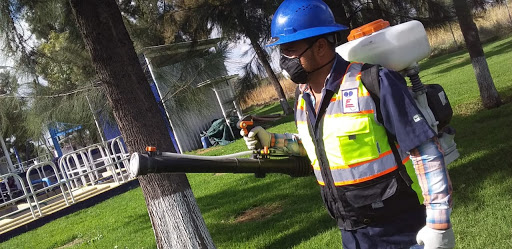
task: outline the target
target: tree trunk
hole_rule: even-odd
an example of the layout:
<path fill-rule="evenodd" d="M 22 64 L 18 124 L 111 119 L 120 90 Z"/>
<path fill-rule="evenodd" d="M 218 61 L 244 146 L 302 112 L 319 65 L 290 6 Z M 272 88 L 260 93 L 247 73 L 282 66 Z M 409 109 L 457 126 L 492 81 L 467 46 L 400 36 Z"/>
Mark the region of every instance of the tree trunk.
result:
<path fill-rule="evenodd" d="M 245 34 L 251 42 L 251 44 L 264 68 L 267 74 L 271 84 L 272 84 L 279 98 L 281 106 L 285 115 L 293 114 L 293 111 L 288 103 L 284 92 L 281 85 L 270 64 L 267 57 L 267 53 L 263 49 L 258 42 L 257 35 L 251 32 L 251 28 L 246 25 L 248 21 L 245 17 L 245 13 L 242 12 L 237 14 L 239 21 L 244 27 Z"/>
<path fill-rule="evenodd" d="M 372 13 L 374 14 L 372 18 L 374 20 L 382 19 L 387 20 L 387 18 L 385 17 L 379 2 L 379 0 L 371 0 L 372 9 Z"/>
<path fill-rule="evenodd" d="M 173 147 L 155 100 L 140 65 L 131 40 L 122 20 L 121 14 L 115 0 L 91 0 L 87 1 L 69 0 L 79 28 L 91 57 L 98 76 L 107 94 L 108 100 L 113 109 L 115 118 L 130 152 L 142 152 L 147 145 L 155 146 L 162 151 L 174 151 Z M 154 174 L 138 178 L 146 201 L 158 248 L 215 248 L 191 190 L 188 180 L 184 174 Z"/>
<path fill-rule="evenodd" d="M 454 5 L 459 24 L 471 59 L 478 85 L 483 106 L 488 109 L 497 107 L 501 105 L 501 100 L 495 87 L 488 67 L 479 36 L 477 27 L 472 18 L 471 12 L 466 0 L 454 0 Z"/>
<path fill-rule="evenodd" d="M 329 7 L 333 13 L 336 23 L 338 23 L 346 26 L 349 28 L 346 30 L 340 31 L 340 38 L 338 46 L 339 45 L 348 41 L 347 38 L 350 32 L 351 23 L 347 15 L 347 12 L 345 7 L 344 4 L 348 6 L 349 2 L 348 4 L 346 0 L 341 1 L 337 0 L 324 0 L 324 1 Z"/>
<path fill-rule="evenodd" d="M 263 65 L 271 83 L 277 93 L 280 100 L 280 103 L 285 115 L 289 115 L 289 114 L 293 113 L 293 111 L 288 103 L 284 92 L 281 85 L 270 64 L 267 58 L 267 54 L 262 48 L 257 41 L 253 41 L 253 39 L 249 39 L 251 40 L 251 44 L 257 55 L 260 61 Z"/>
<path fill-rule="evenodd" d="M 459 46 L 459 44 L 458 44 L 455 36 L 454 33 L 452 26 L 451 21 L 448 21 L 448 23 L 452 36 L 453 39 L 456 47 L 457 49 Z"/>

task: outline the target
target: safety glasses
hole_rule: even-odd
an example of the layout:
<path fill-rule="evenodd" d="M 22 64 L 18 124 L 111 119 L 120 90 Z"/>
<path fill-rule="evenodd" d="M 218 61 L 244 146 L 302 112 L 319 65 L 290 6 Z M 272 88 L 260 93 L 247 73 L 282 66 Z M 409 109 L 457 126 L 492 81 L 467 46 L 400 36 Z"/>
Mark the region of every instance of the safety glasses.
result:
<path fill-rule="evenodd" d="M 313 42 L 310 43 L 310 44 L 304 51 L 297 56 L 293 56 L 287 55 L 288 54 L 281 49 L 280 52 L 281 56 L 291 59 L 299 58 L 311 48 L 320 38 L 315 39 Z"/>

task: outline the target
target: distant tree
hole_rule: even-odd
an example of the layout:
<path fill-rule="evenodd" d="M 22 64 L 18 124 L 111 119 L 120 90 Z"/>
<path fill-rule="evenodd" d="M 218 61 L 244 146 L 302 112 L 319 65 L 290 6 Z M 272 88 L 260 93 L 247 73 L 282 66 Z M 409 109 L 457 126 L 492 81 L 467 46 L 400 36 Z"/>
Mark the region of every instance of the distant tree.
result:
<path fill-rule="evenodd" d="M 0 96 L 1 96 L 5 97 L 10 96 L 10 97 L 15 96 L 19 87 L 18 85 L 18 81 L 15 75 L 14 75 L 8 70 L 6 70 L 7 66 L 3 66 L 6 68 L 0 68 Z"/>
<path fill-rule="evenodd" d="M 477 27 L 473 20 L 470 8 L 466 0 L 453 0 L 454 6 L 462 33 L 470 56 L 473 67 L 480 92 L 480 95 L 483 106 L 488 109 L 497 107 L 501 105 L 501 100 L 494 84 L 484 53 L 480 40 Z"/>
<path fill-rule="evenodd" d="M 350 0 L 340 0 L 342 1 L 334 0 L 324 0 L 324 1 L 329 7 L 332 11 L 335 18 L 335 21 L 340 24 L 344 25 L 348 27 L 348 29 L 340 32 L 340 41 L 338 42 L 342 43 L 347 42 L 347 37 L 350 32 L 350 29 L 355 27 L 351 26 L 350 14 L 354 13 L 353 6 L 353 5 Z"/>
<path fill-rule="evenodd" d="M 121 12 L 124 20 L 125 25 L 133 41 L 137 52 L 144 47 L 154 46 L 173 43 L 182 41 L 176 21 L 166 18 L 166 14 L 170 11 L 173 5 L 167 0 L 139 0 L 135 1 L 129 0 L 117 0 Z"/>
<path fill-rule="evenodd" d="M 93 86 L 95 76 L 89 55 L 84 51 L 85 47 L 74 22 L 69 4 L 66 0 L 47 0 L 43 1 L 21 0 L 0 2 L 0 31 L 4 47 L 2 51 L 16 63 L 16 77 L 21 79 L 19 84 L 23 84 L 23 91 L 22 96 L 31 99 L 24 110 L 26 115 L 24 135 L 36 141 L 40 140 L 41 135 L 51 122 L 59 122 L 79 124 L 89 131 L 96 131 L 91 112 L 84 96 L 88 92 L 94 105 L 104 107 L 106 102 L 100 89 Z M 27 42 L 27 34 L 31 34 L 31 40 L 37 39 L 37 43 Z M 94 141 L 99 141 L 97 132 L 91 132 Z M 28 30 L 22 30 L 22 23 L 28 26 Z M 44 84 L 38 81 L 43 78 Z"/>
<path fill-rule="evenodd" d="M 263 18 L 263 16 L 256 17 L 249 14 L 255 9 L 251 8 L 245 8 L 241 11 L 236 12 L 235 16 L 240 26 L 239 28 L 243 33 L 251 41 L 251 45 L 259 59 L 268 77 L 270 82 L 277 94 L 280 100 L 280 103 L 285 115 L 291 114 L 292 110 L 288 103 L 284 92 L 275 73 L 272 68 L 269 61 L 269 56 L 267 52 L 261 47 L 260 43 L 261 39 L 260 38 L 262 35 L 255 30 L 253 25 L 259 20 L 264 20 L 269 18 Z M 264 29 L 264 32 L 268 32 L 268 29 Z M 268 36 L 263 35 L 264 38 Z"/>
<path fill-rule="evenodd" d="M 332 10 L 337 22 L 347 26 L 350 28 L 355 28 L 378 19 L 383 19 L 388 21 L 393 25 L 405 22 L 413 19 L 420 20 L 426 26 L 434 26 L 444 24 L 454 16 L 451 9 L 447 4 L 447 0 L 423 0 L 415 1 L 409 0 L 405 1 L 391 0 L 342 0 L 338 1 L 334 0 L 325 0 Z"/>
<path fill-rule="evenodd" d="M 152 145 L 163 151 L 174 151 L 172 144 L 148 83 L 138 61 L 132 42 L 124 25 L 119 8 L 114 0 L 93 0 L 87 1 L 69 0 L 88 51 L 91 55 L 92 61 L 112 108 L 116 119 L 130 152 L 140 152 L 144 151 L 145 146 Z M 201 215 L 185 174 L 154 174 L 138 178 L 145 197 L 158 248 L 214 248 L 214 245 Z"/>
<path fill-rule="evenodd" d="M 174 7 L 174 12 L 170 12 L 170 16 L 177 19 L 182 25 L 181 30 L 187 36 L 194 39 L 209 34 L 214 30 L 220 31 L 223 37 L 231 41 L 239 41 L 244 38 L 248 38 L 261 66 L 256 66 L 256 69 L 264 69 L 261 73 L 267 75 L 270 83 L 274 88 L 280 100 L 281 106 L 285 114 L 290 114 L 292 110 L 286 100 L 286 97 L 277 77 L 270 64 L 268 51 L 264 49 L 261 45 L 266 43 L 269 39 L 270 33 L 270 18 L 279 4 L 277 1 L 231 0 L 212 1 L 210 0 L 198 0 L 194 1 L 176 1 Z M 254 69 L 247 65 L 246 71 Z M 249 72 L 247 72 L 251 75 L 256 75 Z"/>
<path fill-rule="evenodd" d="M 23 99 L 18 97 L 18 85 L 17 78 L 9 71 L 3 69 L 0 73 L 0 134 L 3 138 L 8 139 L 10 144 L 20 150 L 25 150 L 27 140 L 29 140 L 29 136 L 27 136 L 25 122 L 27 117 L 26 112 L 26 108 L 27 102 Z"/>
<path fill-rule="evenodd" d="M 97 130 L 91 110 L 86 96 L 88 96 L 92 106 L 98 106 L 103 115 L 102 119 L 107 119 L 110 109 L 107 104 L 104 92 L 98 87 L 95 73 L 88 53 L 82 40 L 77 39 L 74 35 L 79 34 L 75 27 L 67 30 L 75 29 L 75 32 L 67 31 L 58 32 L 54 30 L 47 30 L 46 34 L 38 30 L 42 37 L 39 45 L 35 50 L 36 71 L 39 76 L 45 80 L 45 84 L 35 85 L 31 90 L 31 95 L 33 99 L 29 114 L 28 125 L 33 136 L 41 133 L 41 129 L 45 129 L 47 125 L 53 122 L 60 122 L 80 125 L 90 132 L 91 142 L 101 142 L 100 135 Z M 65 25 L 76 25 L 71 22 Z M 96 115 L 97 110 L 93 110 Z"/>

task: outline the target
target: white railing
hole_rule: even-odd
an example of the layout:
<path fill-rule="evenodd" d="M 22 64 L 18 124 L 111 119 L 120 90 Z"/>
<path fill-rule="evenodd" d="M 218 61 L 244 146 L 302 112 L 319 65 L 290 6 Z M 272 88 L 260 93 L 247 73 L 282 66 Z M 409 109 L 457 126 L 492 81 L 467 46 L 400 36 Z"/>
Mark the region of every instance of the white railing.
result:
<path fill-rule="evenodd" d="M 5 199 L 3 191 L 2 192 L 2 198 L 4 202 L 0 204 L 0 208 L 11 204 L 15 204 L 19 201 L 25 199 L 30 209 L 31 214 L 34 219 L 36 218 L 35 214 L 34 209 L 30 200 L 32 193 L 28 193 L 23 180 L 18 174 L 14 173 L 10 173 L 0 176 L 0 178 L 4 179 L 4 181 L 7 191 L 9 195 L 9 200 L 5 200 Z M 23 195 L 13 198 L 13 196 L 8 183 L 7 184 L 9 177 L 12 177 L 19 182 L 22 188 L 23 194 Z M 41 214 L 40 210 L 38 210 L 40 214 Z"/>
<path fill-rule="evenodd" d="M 59 186 L 61 193 L 50 198 L 63 198 L 67 206 L 75 202 L 75 198 L 72 190 L 90 185 L 94 185 L 102 181 L 108 181 L 107 176 L 103 177 L 102 173 L 109 172 L 111 176 L 116 183 L 125 182 L 130 179 L 128 167 L 129 167 L 129 155 L 126 151 L 121 141 L 120 136 L 104 143 L 100 143 L 83 148 L 66 154 L 59 159 L 58 167 L 52 162 L 43 162 L 31 166 L 25 171 L 27 184 L 18 173 L 11 173 L 0 176 L 5 181 L 6 191 L 2 191 L 1 195 L 3 203 L 0 204 L 0 208 L 9 205 L 14 205 L 23 200 L 25 200 L 29 207 L 33 218 L 37 220 L 36 211 L 39 217 L 44 216 L 37 195 L 43 192 L 47 192 Z M 14 177 L 20 183 L 22 192 L 19 197 L 14 197 L 7 181 L 10 177 Z M 0 220 L 13 214 L 13 212 L 0 216 Z M 42 187 L 35 188 L 36 185 L 42 185 Z"/>
<path fill-rule="evenodd" d="M 74 198 L 72 194 L 71 188 L 69 186 L 65 181 L 61 181 L 58 170 L 53 162 L 44 162 L 31 166 L 26 172 L 26 176 L 27 182 L 29 186 L 31 194 L 35 203 L 40 216 L 41 218 L 42 214 L 40 208 L 39 202 L 37 198 L 37 194 L 43 192 L 47 192 L 47 190 L 53 189 L 57 185 L 60 187 L 61 193 L 65 202 L 68 207 L 69 205 L 68 199 L 66 193 L 63 186 L 65 185 L 69 191 L 70 198 L 74 203 Z M 40 179 L 32 180 L 30 174 L 33 170 L 37 170 L 40 176 L 40 171 L 41 167 L 45 177 Z M 43 166 L 50 166 L 53 171 L 53 175 L 47 177 Z M 40 183 L 44 186 L 38 190 L 34 189 L 34 184 Z M 53 184 L 51 180 L 53 176 L 56 180 Z"/>
<path fill-rule="evenodd" d="M 128 173 L 129 166 L 129 162 L 130 154 L 126 151 L 124 146 L 121 140 L 121 137 L 118 137 L 112 140 L 111 139 L 110 147 L 112 152 L 114 152 L 112 156 L 113 161 L 118 161 L 122 162 L 122 166 L 121 167 L 121 163 L 116 164 L 117 169 L 121 172 L 123 167 Z M 124 174 L 120 174 L 122 182 L 126 182 Z M 116 144 L 119 151 L 119 153 L 115 153 L 116 151 Z M 116 182 L 118 181 L 117 177 L 116 179 L 115 178 Z M 127 180 L 130 178 L 128 176 Z"/>
<path fill-rule="evenodd" d="M 112 177 L 117 184 L 121 178 L 122 183 L 129 179 L 125 176 L 128 172 L 129 162 L 128 164 L 129 155 L 125 150 L 119 136 L 104 143 L 95 144 L 63 155 L 59 160 L 59 167 L 61 172 L 65 172 L 66 178 L 70 183 L 72 188 L 77 188 L 80 186 L 95 185 L 101 178 L 99 175 L 100 171 L 104 169 L 110 172 Z M 94 159 L 95 152 L 99 152 L 101 157 Z"/>
<path fill-rule="evenodd" d="M 24 162 L 14 164 L 13 166 L 16 172 L 19 173 L 26 172 L 29 167 L 38 163 L 41 162 L 51 161 L 51 158 L 49 154 L 45 154 L 45 155 L 25 161 L 22 161 Z"/>

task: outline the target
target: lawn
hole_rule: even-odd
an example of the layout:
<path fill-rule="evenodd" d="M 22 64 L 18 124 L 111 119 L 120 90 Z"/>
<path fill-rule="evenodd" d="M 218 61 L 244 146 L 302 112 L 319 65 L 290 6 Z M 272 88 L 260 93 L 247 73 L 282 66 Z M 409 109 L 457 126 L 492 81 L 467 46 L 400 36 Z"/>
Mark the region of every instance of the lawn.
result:
<path fill-rule="evenodd" d="M 512 72 L 512 37 L 487 44 L 484 48 L 495 84 L 505 104 L 498 109 L 484 110 L 480 105 L 478 88 L 467 52 L 462 51 L 433 58 L 422 62 L 420 75 L 425 83 L 440 83 L 445 89 L 456 112 L 451 124 L 457 129 L 456 140 L 461 157 L 448 167 L 454 187 L 454 209 L 452 217 L 458 248 L 512 248 L 512 160 L 508 156 L 512 151 Z M 341 248 L 341 240 L 339 231 L 324 209 L 314 177 L 293 178 L 283 175 L 269 175 L 261 180 L 251 175 L 221 174 L 189 174 L 188 177 L 199 206 L 217 248 Z M 91 207 L 59 219 L 0 244 L 0 248 L 55 248 L 61 246 L 83 248 L 155 248 L 155 243 L 141 190 L 137 188 Z M 243 142 L 239 140 L 227 146 L 196 151 L 195 154 L 214 155 L 226 154 L 246 150 Z M 287 117 L 269 127 L 272 132 L 295 131 L 293 117 Z M 270 113 L 279 111 L 279 104 L 260 109 L 258 113 Z"/>

